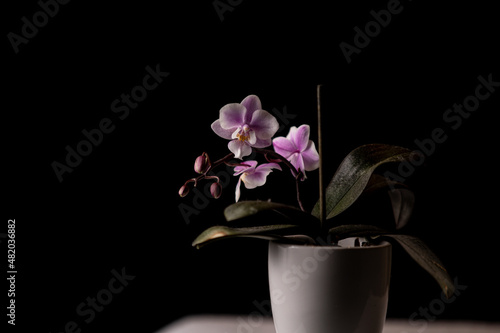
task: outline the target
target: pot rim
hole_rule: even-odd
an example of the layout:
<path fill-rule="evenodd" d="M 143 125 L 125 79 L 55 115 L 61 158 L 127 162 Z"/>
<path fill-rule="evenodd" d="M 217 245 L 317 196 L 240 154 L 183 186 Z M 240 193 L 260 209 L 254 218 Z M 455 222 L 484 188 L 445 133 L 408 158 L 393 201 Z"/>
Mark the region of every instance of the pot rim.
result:
<path fill-rule="evenodd" d="M 288 243 L 278 240 L 272 240 L 269 244 L 273 243 L 290 249 L 299 249 L 316 248 L 320 248 L 327 249 L 335 251 L 356 250 L 357 251 L 378 249 L 390 247 L 393 245 L 389 242 L 384 240 L 378 244 L 374 244 L 367 246 L 349 246 L 329 245 L 307 244 L 298 244 Z M 357 238 L 356 236 L 352 238 Z"/>

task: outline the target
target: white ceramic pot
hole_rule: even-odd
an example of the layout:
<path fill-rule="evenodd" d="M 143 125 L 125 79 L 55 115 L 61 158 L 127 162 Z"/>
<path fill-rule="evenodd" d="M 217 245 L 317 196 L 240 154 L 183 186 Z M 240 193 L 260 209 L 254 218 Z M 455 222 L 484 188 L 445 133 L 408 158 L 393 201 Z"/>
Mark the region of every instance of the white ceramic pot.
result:
<path fill-rule="evenodd" d="M 277 333 L 381 333 L 384 325 L 387 307 L 391 264 L 391 245 L 387 241 L 377 245 L 364 247 L 293 245 L 270 241 L 269 250 L 269 279 L 273 318 Z"/>

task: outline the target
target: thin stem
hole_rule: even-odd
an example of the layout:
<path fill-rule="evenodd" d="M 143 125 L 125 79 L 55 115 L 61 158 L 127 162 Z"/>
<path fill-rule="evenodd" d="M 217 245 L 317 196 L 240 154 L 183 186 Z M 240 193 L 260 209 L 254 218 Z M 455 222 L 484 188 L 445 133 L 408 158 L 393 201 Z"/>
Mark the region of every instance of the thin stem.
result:
<path fill-rule="evenodd" d="M 280 161 L 278 162 L 283 162 L 292 172 L 292 173 L 295 178 L 296 183 L 297 201 L 299 206 L 302 211 L 306 211 L 305 210 L 302 203 L 300 198 L 299 183 L 303 175 L 302 171 L 298 171 L 288 160 L 281 155 L 275 152 L 275 151 L 259 148 L 254 148 L 256 147 L 252 148 L 257 152 L 265 155 L 266 159 L 270 158 L 275 159 Z"/>
<path fill-rule="evenodd" d="M 275 152 L 275 151 L 259 148 L 257 148 L 253 147 L 254 150 L 259 153 L 263 154 L 267 157 L 275 158 L 276 159 L 285 164 L 292 172 L 294 177 L 298 177 L 298 176 L 303 173 L 299 173 L 297 169 L 285 158 L 281 155 Z"/>
<path fill-rule="evenodd" d="M 321 226 L 323 227 L 326 219 L 325 194 L 323 166 L 323 151 L 322 130 L 321 107 L 321 85 L 317 85 L 317 109 L 318 131 L 318 142 L 319 164 L 319 202 L 320 218 Z"/>
<path fill-rule="evenodd" d="M 194 187 L 197 187 L 198 181 L 202 180 L 203 179 L 217 179 L 217 181 L 219 181 L 218 177 L 214 176 L 209 176 L 208 173 L 220 165 L 227 162 L 235 156 L 232 152 L 224 157 L 218 160 L 208 168 L 206 172 L 194 178 L 190 179 L 186 181 L 185 185 L 191 182 L 194 182 Z"/>
<path fill-rule="evenodd" d="M 302 203 L 300 198 L 299 185 L 299 176 L 300 176 L 299 174 L 296 178 L 296 185 L 297 201 L 299 206 L 301 210 L 305 212 L 305 210 Z"/>
<path fill-rule="evenodd" d="M 223 163 L 225 163 L 234 157 L 234 155 L 232 152 L 224 157 L 218 160 L 212 165 L 210 169 L 212 169 Z"/>

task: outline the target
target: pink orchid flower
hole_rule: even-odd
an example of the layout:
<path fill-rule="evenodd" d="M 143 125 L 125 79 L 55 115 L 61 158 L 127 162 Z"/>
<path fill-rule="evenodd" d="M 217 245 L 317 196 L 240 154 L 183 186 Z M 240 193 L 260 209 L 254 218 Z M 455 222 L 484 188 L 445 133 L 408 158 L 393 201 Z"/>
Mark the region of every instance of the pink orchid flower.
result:
<path fill-rule="evenodd" d="M 304 179 L 306 178 L 305 171 L 311 171 L 317 169 L 319 166 L 319 155 L 313 141 L 309 140 L 310 130 L 309 125 L 303 125 L 298 128 L 294 126 L 290 128 L 290 130 L 286 138 L 284 137 L 276 137 L 273 141 L 274 150 L 285 158 L 300 172 L 304 175 Z"/>
<path fill-rule="evenodd" d="M 249 95 L 240 103 L 234 103 L 228 104 L 221 108 L 219 114 L 219 119 L 213 122 L 211 127 L 216 134 L 225 139 L 231 140 L 228 145 L 229 150 L 235 155 L 235 158 L 242 159 L 242 157 L 250 155 L 252 151 L 251 147 L 262 148 L 270 146 L 272 142 L 271 139 L 279 128 L 279 124 L 275 117 L 268 112 L 262 109 L 260 99 L 254 95 Z"/>
<path fill-rule="evenodd" d="M 238 202 L 241 193 L 240 190 L 242 180 L 247 189 L 252 189 L 265 184 L 267 176 L 272 172 L 272 169 L 277 169 L 281 171 L 281 167 L 276 163 L 268 163 L 257 166 L 258 162 L 253 160 L 249 160 L 244 162 L 245 165 L 236 166 L 233 171 L 235 171 L 234 176 L 240 176 L 239 180 L 236 187 L 235 197 L 235 201 Z"/>

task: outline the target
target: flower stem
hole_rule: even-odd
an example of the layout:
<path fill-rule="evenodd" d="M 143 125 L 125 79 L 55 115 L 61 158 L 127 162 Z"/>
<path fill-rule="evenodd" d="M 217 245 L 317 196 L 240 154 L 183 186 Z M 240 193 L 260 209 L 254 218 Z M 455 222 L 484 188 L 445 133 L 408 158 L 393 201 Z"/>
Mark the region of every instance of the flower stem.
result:
<path fill-rule="evenodd" d="M 263 154 L 269 162 L 273 162 L 273 160 L 278 160 L 279 162 L 283 162 L 292 172 L 293 176 L 297 178 L 301 173 L 284 157 L 274 151 L 266 149 L 258 148 L 253 147 L 254 150 L 259 153 Z M 268 159 L 271 158 L 272 160 Z"/>
<path fill-rule="evenodd" d="M 227 162 L 235 156 L 232 152 L 224 157 L 218 160 L 211 165 L 210 166 L 204 173 L 194 178 L 190 179 L 186 181 L 185 185 L 191 182 L 194 182 L 194 187 L 196 187 L 198 182 L 199 181 L 203 179 L 217 179 L 217 181 L 219 181 L 218 177 L 214 176 L 209 176 L 208 173 L 220 165 L 224 163 L 229 163 Z"/>
<path fill-rule="evenodd" d="M 321 227 L 323 227 L 325 223 L 326 218 L 325 203 L 326 202 L 325 198 L 325 194 L 323 166 L 323 150 L 322 131 L 321 108 L 321 85 L 317 85 L 317 109 L 318 131 L 318 143 L 319 165 L 319 203 L 320 217 Z"/>
<path fill-rule="evenodd" d="M 255 151 L 264 155 L 268 161 L 272 162 L 273 160 L 277 160 L 284 163 L 291 171 L 295 179 L 296 183 L 297 201 L 299 206 L 302 211 L 306 211 L 305 210 L 302 203 L 300 197 L 299 184 L 301 177 L 302 179 L 303 174 L 301 170 L 297 170 L 286 158 L 279 154 L 274 151 L 260 148 L 253 147 L 254 151 Z"/>
<path fill-rule="evenodd" d="M 302 203 L 300 198 L 299 185 L 299 176 L 300 176 L 299 174 L 296 178 L 296 185 L 297 201 L 299 206 L 301 210 L 305 212 L 305 210 Z"/>
<path fill-rule="evenodd" d="M 234 157 L 234 155 L 235 154 L 231 153 L 220 159 L 215 162 L 214 163 L 210 169 L 212 169 L 223 163 L 225 163 Z"/>

